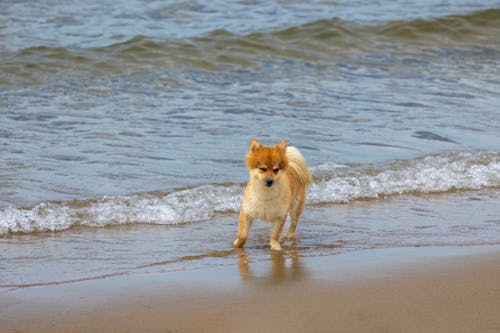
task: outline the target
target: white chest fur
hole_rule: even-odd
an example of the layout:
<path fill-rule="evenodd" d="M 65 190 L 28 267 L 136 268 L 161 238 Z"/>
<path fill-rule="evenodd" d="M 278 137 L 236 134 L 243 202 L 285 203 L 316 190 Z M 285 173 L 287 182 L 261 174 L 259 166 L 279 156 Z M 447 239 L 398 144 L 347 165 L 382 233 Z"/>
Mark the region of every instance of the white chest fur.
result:
<path fill-rule="evenodd" d="M 254 218 L 267 221 L 272 221 L 285 218 L 288 212 L 290 205 L 290 193 L 288 193 L 288 186 L 280 181 L 281 184 L 276 184 L 271 187 L 266 187 L 259 184 L 254 184 L 246 190 L 250 192 L 246 194 L 247 199 L 242 206 L 245 213 Z"/>

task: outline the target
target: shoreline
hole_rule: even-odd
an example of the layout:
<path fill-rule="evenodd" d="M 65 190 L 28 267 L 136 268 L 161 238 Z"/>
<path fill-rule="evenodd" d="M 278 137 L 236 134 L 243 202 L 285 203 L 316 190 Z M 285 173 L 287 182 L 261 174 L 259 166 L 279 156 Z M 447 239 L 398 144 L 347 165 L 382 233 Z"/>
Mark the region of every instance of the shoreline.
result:
<path fill-rule="evenodd" d="M 153 270 L 96 280 L 0 291 L 0 316 L 4 332 L 245 332 L 285 330 L 291 332 L 351 332 L 355 331 L 406 332 L 438 331 L 443 332 L 500 332 L 500 284 L 500 245 L 493 246 L 388 248 L 351 252 L 322 257 L 303 257 L 288 253 L 269 253 L 269 260 L 255 261 L 243 250 L 231 265 L 168 272 L 159 267 Z"/>

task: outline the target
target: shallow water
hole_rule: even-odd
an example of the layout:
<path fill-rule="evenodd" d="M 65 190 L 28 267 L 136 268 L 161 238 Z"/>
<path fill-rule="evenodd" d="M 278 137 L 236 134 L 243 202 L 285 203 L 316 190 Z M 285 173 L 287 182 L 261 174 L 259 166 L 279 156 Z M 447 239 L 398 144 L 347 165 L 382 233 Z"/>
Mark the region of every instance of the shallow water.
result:
<path fill-rule="evenodd" d="M 0 265 L 0 288 L 11 288 L 70 282 L 127 274 L 163 271 L 190 270 L 202 267 L 226 265 L 234 265 L 235 259 L 244 256 L 250 261 L 268 261 L 270 252 L 268 247 L 270 223 L 255 222 L 244 250 L 232 250 L 231 243 L 236 236 L 237 213 L 221 214 L 202 222 L 171 225 L 132 224 L 102 228 L 78 227 L 62 232 L 5 236 L 0 243 L 2 258 Z M 359 200 L 348 204 L 322 205 L 307 208 L 298 227 L 298 241 L 283 241 L 283 259 L 291 259 L 299 257 L 333 255 L 353 251 L 390 247 L 483 245 L 498 244 L 500 237 L 500 208 L 497 204 L 500 198 L 499 190 L 478 191 L 411 196 L 399 195 L 383 200 Z"/>
<path fill-rule="evenodd" d="M 235 221 L 247 175 L 243 160 L 251 136 L 271 145 L 284 138 L 292 145 L 299 147 L 312 169 L 315 182 L 309 189 L 300 242 L 287 248 L 299 250 L 302 256 L 373 247 L 500 243 L 497 206 L 500 183 L 500 2 L 426 1 L 411 4 L 395 1 L 313 2 L 221 2 L 175 1 L 167 5 L 159 1 L 126 1 L 54 4 L 6 1 L 0 9 L 0 225 L 1 285 L 18 285 L 101 276 L 128 271 L 156 263 L 183 263 L 192 256 L 234 256 L 229 245 L 236 227 Z M 262 224 L 249 250 L 258 256 L 267 249 L 267 224 Z"/>

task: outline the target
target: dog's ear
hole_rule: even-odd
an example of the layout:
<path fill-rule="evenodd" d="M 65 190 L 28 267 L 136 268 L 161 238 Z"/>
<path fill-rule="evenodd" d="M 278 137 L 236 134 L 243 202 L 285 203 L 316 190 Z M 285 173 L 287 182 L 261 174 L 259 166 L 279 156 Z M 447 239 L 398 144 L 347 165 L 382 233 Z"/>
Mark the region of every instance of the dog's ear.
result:
<path fill-rule="evenodd" d="M 250 143 L 248 152 L 250 153 L 250 154 L 255 152 L 258 149 L 262 147 L 262 144 L 257 140 L 253 138 Z"/>
<path fill-rule="evenodd" d="M 286 153 L 287 147 L 287 142 L 284 140 L 283 140 L 278 144 L 275 146 L 284 154 Z"/>

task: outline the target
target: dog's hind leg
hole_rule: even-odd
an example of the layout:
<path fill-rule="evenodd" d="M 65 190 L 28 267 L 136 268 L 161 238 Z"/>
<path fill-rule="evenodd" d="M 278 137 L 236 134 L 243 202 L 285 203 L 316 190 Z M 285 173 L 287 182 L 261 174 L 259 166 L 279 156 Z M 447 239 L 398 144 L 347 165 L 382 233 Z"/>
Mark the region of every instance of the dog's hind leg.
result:
<path fill-rule="evenodd" d="M 298 199 L 291 208 L 290 211 L 290 225 L 286 235 L 286 239 L 290 239 L 292 240 L 296 238 L 296 234 L 295 234 L 298 221 L 298 220 L 304 209 L 305 201 L 305 192 L 301 195 L 300 195 Z"/>
<path fill-rule="evenodd" d="M 295 233 L 297 225 L 298 219 L 299 218 L 295 215 L 291 215 L 290 218 L 290 225 L 286 235 L 285 238 L 289 240 L 293 240 L 296 239 L 296 233 Z"/>

